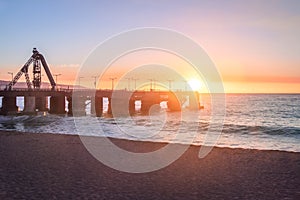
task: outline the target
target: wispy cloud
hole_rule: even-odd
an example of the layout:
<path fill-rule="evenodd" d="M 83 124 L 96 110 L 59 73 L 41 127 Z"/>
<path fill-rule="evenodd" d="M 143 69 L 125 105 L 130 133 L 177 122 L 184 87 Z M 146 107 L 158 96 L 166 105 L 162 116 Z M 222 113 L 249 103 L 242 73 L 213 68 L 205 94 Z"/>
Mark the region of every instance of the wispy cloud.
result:
<path fill-rule="evenodd" d="M 80 66 L 80 64 L 59 64 L 57 65 L 52 65 L 53 67 L 60 68 L 79 68 Z"/>

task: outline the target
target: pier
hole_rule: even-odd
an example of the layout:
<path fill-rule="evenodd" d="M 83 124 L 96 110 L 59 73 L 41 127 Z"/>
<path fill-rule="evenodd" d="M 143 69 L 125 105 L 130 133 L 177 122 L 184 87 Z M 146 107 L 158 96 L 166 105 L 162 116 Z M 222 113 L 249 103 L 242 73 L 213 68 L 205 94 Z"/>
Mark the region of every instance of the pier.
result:
<path fill-rule="evenodd" d="M 35 114 L 38 112 L 47 112 L 51 114 L 65 114 L 78 116 L 79 115 L 86 115 L 87 100 L 91 102 L 90 111 L 91 114 L 99 117 L 103 115 L 104 111 L 103 99 L 108 98 L 108 107 L 107 114 L 118 115 L 130 115 L 138 113 L 148 115 L 152 109 L 160 109 L 160 102 L 167 102 L 168 112 L 180 111 L 185 103 L 187 109 L 196 110 L 200 109 L 199 96 L 198 92 L 187 91 L 187 92 L 179 91 L 181 92 L 163 91 L 137 91 L 115 90 L 92 90 L 88 89 L 82 90 L 59 90 L 43 89 L 32 91 L 34 90 L 22 89 L 16 89 L 12 90 L 0 90 L 0 96 L 2 99 L 2 106 L 0 109 L 0 115 Z M 24 107 L 23 111 L 19 111 L 16 102 L 16 97 L 24 97 Z M 136 101 L 141 101 L 141 108 L 138 110 L 135 105 Z M 67 110 L 66 107 L 66 100 L 67 102 Z"/>
<path fill-rule="evenodd" d="M 183 105 L 189 109 L 193 110 L 197 110 L 201 108 L 199 98 L 199 93 L 192 91 L 162 91 L 150 89 L 150 91 L 139 90 L 131 91 L 126 90 L 84 89 L 58 89 L 52 75 L 44 56 L 38 52 L 36 48 L 33 48 L 32 55 L 29 59 L 14 77 L 12 77 L 12 81 L 6 85 L 5 89 L 0 90 L 0 98 L 2 98 L 2 106 L 0 109 L 0 115 L 9 115 L 24 114 L 28 115 L 35 114 L 38 112 L 47 112 L 51 114 L 65 114 L 77 116 L 86 115 L 86 111 L 87 101 L 90 101 L 91 107 L 90 114 L 100 117 L 103 115 L 103 99 L 108 98 L 108 107 L 107 114 L 111 115 L 115 117 L 120 116 L 132 115 L 138 113 L 147 115 L 151 112 L 154 112 L 160 110 L 160 102 L 167 102 L 168 112 L 181 111 Z M 42 78 L 41 70 L 43 67 L 51 86 L 50 90 L 41 88 L 41 76 Z M 14 88 L 14 86 L 23 74 L 24 74 L 27 86 L 27 88 Z M 24 97 L 24 109 L 20 111 L 16 102 L 17 97 Z M 31 63 L 33 66 L 33 80 L 31 81 L 28 73 Z M 140 101 L 141 105 L 140 110 L 136 109 L 136 101 Z"/>

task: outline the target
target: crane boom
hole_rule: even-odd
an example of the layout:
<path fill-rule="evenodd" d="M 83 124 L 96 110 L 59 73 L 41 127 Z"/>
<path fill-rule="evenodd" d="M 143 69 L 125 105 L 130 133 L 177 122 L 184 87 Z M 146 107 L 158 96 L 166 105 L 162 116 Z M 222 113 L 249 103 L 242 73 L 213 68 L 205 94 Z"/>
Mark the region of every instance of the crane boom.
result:
<path fill-rule="evenodd" d="M 33 61 L 34 60 L 33 55 L 29 58 L 29 59 L 24 65 L 21 69 L 15 76 L 11 82 L 6 86 L 6 89 L 11 90 L 12 88 L 12 86 L 14 86 L 22 75 L 24 73 L 25 73 L 26 81 L 28 88 L 31 89 L 31 84 L 28 73 L 28 68 Z"/>
<path fill-rule="evenodd" d="M 52 87 L 53 88 L 55 88 L 56 84 L 52 75 L 45 59 L 43 55 L 41 54 L 39 54 L 41 62 L 43 66 L 49 80 Z"/>

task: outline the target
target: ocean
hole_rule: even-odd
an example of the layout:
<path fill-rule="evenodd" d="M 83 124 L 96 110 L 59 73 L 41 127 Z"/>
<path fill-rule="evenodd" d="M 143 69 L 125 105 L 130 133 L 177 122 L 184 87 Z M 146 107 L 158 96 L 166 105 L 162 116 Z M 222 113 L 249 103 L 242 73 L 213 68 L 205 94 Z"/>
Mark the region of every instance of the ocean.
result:
<path fill-rule="evenodd" d="M 204 108 L 198 111 L 190 111 L 186 109 L 181 112 L 167 112 L 165 102 L 161 103 L 161 112 L 148 116 L 137 115 L 130 117 L 126 117 L 115 119 L 106 116 L 99 118 L 93 116 L 89 113 L 90 108 L 88 103 L 86 116 L 78 117 L 72 117 L 62 116 L 40 113 L 35 116 L 0 116 L 0 130 L 5 130 L 36 133 L 71 134 L 76 134 L 117 138 L 122 138 L 132 140 L 189 144 L 198 145 L 206 144 L 205 141 L 209 134 L 215 134 L 216 138 L 214 146 L 221 147 L 266 150 L 274 150 L 296 152 L 300 152 L 300 94 L 226 94 L 226 116 L 223 125 L 222 132 L 214 132 L 213 128 L 208 132 L 211 123 L 211 108 L 209 95 L 201 95 L 201 102 Z M 24 103 L 23 98 L 17 98 L 17 104 L 22 111 Z M 104 111 L 107 111 L 107 102 L 104 102 Z"/>

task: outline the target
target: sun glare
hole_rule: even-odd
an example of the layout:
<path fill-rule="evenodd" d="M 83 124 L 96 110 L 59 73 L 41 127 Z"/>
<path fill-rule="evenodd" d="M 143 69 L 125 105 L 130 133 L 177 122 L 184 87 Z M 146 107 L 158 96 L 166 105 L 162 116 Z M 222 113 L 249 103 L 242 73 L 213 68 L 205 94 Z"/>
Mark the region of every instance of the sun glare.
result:
<path fill-rule="evenodd" d="M 197 79 L 190 79 L 188 82 L 189 85 L 193 91 L 199 91 L 201 87 L 201 82 Z"/>

